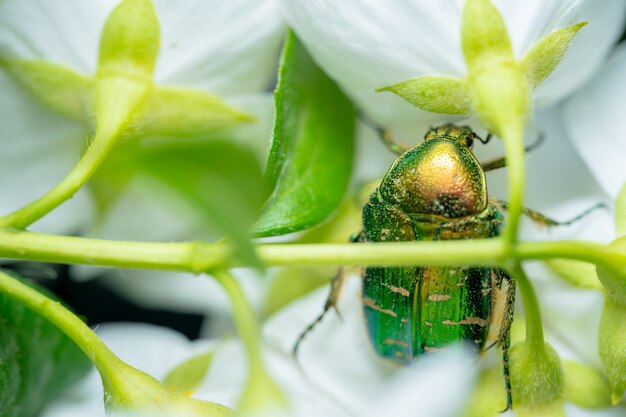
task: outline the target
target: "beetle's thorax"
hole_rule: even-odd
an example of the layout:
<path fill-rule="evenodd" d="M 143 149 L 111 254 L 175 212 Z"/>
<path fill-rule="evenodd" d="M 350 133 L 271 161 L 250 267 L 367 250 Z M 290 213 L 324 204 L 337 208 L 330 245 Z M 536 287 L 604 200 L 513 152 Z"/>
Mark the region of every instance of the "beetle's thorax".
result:
<path fill-rule="evenodd" d="M 487 207 L 487 192 L 484 172 L 469 148 L 464 142 L 448 137 L 432 137 L 427 136 L 427 140 L 409 150 L 394 163 L 384 178 L 379 188 L 382 197 L 387 201 L 398 206 L 404 213 L 429 214 L 450 218 L 456 218 L 479 213 Z"/>

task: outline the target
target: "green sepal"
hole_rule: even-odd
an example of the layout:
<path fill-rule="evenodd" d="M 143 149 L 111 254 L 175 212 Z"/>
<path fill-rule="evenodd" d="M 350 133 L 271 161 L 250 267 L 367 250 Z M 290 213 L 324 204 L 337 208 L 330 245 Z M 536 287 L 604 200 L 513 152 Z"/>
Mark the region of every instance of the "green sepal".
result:
<path fill-rule="evenodd" d="M 516 410 L 524 409 L 529 410 L 547 407 L 553 411 L 551 403 L 560 402 L 563 386 L 563 374 L 558 355 L 548 343 L 538 344 L 528 341 L 524 341 L 513 346 L 509 352 L 511 383 L 514 406 Z"/>
<path fill-rule="evenodd" d="M 568 401 L 580 407 L 592 409 L 603 408 L 611 406 L 611 389 L 608 380 L 603 374 L 593 367 L 573 361 L 564 360 L 563 363 L 564 379 L 563 398 Z"/>
<path fill-rule="evenodd" d="M 617 237 L 626 236 L 626 182 L 618 194 L 615 203 L 615 220 Z"/>
<path fill-rule="evenodd" d="M 352 169 L 355 131 L 355 108 L 332 80 L 318 68 L 303 46 L 293 34 L 289 34 L 283 50 L 276 93 L 276 108 L 274 130 L 265 174 L 267 200 L 252 231 L 255 237 L 273 236 L 302 230 L 322 222 L 339 206 L 347 188 Z"/>
<path fill-rule="evenodd" d="M 154 87 L 147 95 L 142 105 L 138 108 L 128 129 L 128 135 L 137 136 L 150 136 L 193 137 L 208 134 L 241 122 L 252 122 L 255 118 L 236 109 L 227 103 L 217 95 L 185 88 L 161 87 Z"/>
<path fill-rule="evenodd" d="M 602 290 L 603 287 L 598 278 L 596 273 L 596 269 L 595 265 L 590 263 L 579 261 L 564 259 L 552 259 L 545 262 L 549 269 L 572 285 L 579 288 L 588 289 Z"/>
<path fill-rule="evenodd" d="M 100 41 L 98 73 L 98 77 L 102 76 L 121 75 L 133 78 L 151 78 L 159 50 L 160 36 L 159 24 L 154 6 L 150 0 L 123 0 L 113 10 L 105 22 Z"/>
<path fill-rule="evenodd" d="M 486 64 L 492 60 L 509 60 L 513 58 L 513 53 L 511 43 L 504 20 L 499 12 L 490 0 L 467 0 L 462 12 L 461 40 L 462 50 L 467 64 L 469 68 Z"/>
<path fill-rule="evenodd" d="M 381 88 L 376 90 L 377 92 L 388 91 L 395 93 L 412 104 L 424 110 L 436 113 L 461 114 L 467 114 L 470 110 L 466 84 L 464 79 L 451 77 L 437 76 L 422 76 L 390 86 Z"/>
<path fill-rule="evenodd" d="M 194 392 L 200 387 L 210 367 L 217 349 L 212 349 L 210 351 L 191 357 L 178 365 L 167 373 L 162 382 L 163 386 L 169 390 L 190 396 Z"/>
<path fill-rule="evenodd" d="M 89 99 L 92 86 L 92 80 L 64 66 L 48 62 L 13 59 L 0 60 L 0 68 L 3 68 L 21 84 L 25 87 L 32 96 L 45 106 L 59 113 L 76 120 L 84 121 L 88 111 Z"/>
<path fill-rule="evenodd" d="M 502 370 L 500 366 L 493 366 L 481 372 L 477 382 L 461 417 L 495 417 L 501 414 L 502 410 L 506 407 L 506 393 L 502 374 Z"/>
<path fill-rule="evenodd" d="M 604 304 L 600 321 L 599 332 L 599 348 L 600 358 L 611 387 L 611 401 L 614 405 L 621 401 L 626 389 L 626 345 L 626 306 L 610 296 L 606 295 Z"/>
<path fill-rule="evenodd" d="M 1 416 L 22 417 L 31 417 L 38 414 L 45 405 L 58 397 L 66 388 L 80 379 L 92 368 L 86 357 L 74 343 L 43 317 L 0 292 L 0 412 Z M 49 297 L 48 292 L 33 284 L 28 285 Z"/>
<path fill-rule="evenodd" d="M 567 27 L 556 30 L 545 36 L 540 40 L 527 52 L 526 56 L 522 59 L 521 64 L 525 69 L 529 83 L 533 88 L 537 86 L 547 78 L 555 69 L 564 57 L 571 43 L 580 29 L 585 26 L 588 22 L 582 22 Z"/>

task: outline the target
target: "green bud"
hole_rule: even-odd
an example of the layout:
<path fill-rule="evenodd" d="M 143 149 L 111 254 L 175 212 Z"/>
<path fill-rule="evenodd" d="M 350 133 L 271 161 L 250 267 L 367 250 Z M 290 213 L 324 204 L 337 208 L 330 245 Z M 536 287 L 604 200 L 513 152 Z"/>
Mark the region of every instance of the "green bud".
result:
<path fill-rule="evenodd" d="M 605 289 L 608 295 L 622 303 L 626 303 L 626 236 L 622 236 L 609 244 L 610 255 L 610 264 L 596 267 L 598 277 Z"/>
<path fill-rule="evenodd" d="M 105 24 L 100 41 L 100 46 L 98 76 L 121 75 L 143 78 L 150 78 L 154 68 L 159 50 L 160 34 L 159 23 L 151 0 L 123 0 L 110 14 Z"/>
<path fill-rule="evenodd" d="M 194 417 L 224 417 L 232 414 L 231 410 L 221 405 L 189 398 L 188 396 L 166 388 L 150 376 L 120 361 L 114 361 L 106 373 L 101 373 L 105 390 L 105 405 L 107 413 L 119 411 L 139 412 L 148 415 L 153 412 L 158 415 Z"/>
<path fill-rule="evenodd" d="M 532 410 L 549 406 L 552 410 L 552 403 L 560 401 L 563 388 L 563 375 L 557 353 L 551 346 L 546 343 L 539 345 L 528 341 L 524 341 L 513 346 L 510 351 L 510 369 L 512 393 L 514 401 L 514 407 Z"/>
<path fill-rule="evenodd" d="M 618 194 L 615 203 L 615 219 L 617 235 L 618 237 L 626 235 L 626 182 Z"/>
<path fill-rule="evenodd" d="M 607 294 L 605 301 L 600 321 L 599 336 L 599 342 L 600 358 L 611 387 L 611 401 L 614 405 L 620 402 L 626 389 L 626 306 Z"/>
<path fill-rule="evenodd" d="M 571 361 L 563 361 L 564 379 L 563 398 L 583 408 L 603 408 L 611 405 L 611 390 L 608 382 L 605 376 L 596 369 L 590 366 Z"/>

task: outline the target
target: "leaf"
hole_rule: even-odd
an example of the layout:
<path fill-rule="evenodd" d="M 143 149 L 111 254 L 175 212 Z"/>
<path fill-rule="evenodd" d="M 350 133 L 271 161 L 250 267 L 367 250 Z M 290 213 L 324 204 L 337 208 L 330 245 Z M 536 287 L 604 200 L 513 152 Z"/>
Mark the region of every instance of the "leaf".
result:
<path fill-rule="evenodd" d="M 346 190 L 352 168 L 355 129 L 354 125 L 355 113 L 354 107 L 334 83 L 318 68 L 294 35 L 290 33 L 284 46 L 276 93 L 276 114 L 273 136 L 266 169 L 266 192 L 269 196 L 252 233 L 258 237 L 279 235 L 305 229 L 321 222 L 329 216 L 339 205 Z"/>
<path fill-rule="evenodd" d="M 466 114 L 470 112 L 469 99 L 465 80 L 459 78 L 439 76 L 422 76 L 390 86 L 377 89 L 378 92 L 385 91 L 389 91 L 398 95 L 412 104 L 424 110 L 436 113 L 459 114 Z"/>
<path fill-rule="evenodd" d="M 79 380 L 91 367 L 86 357 L 77 346 L 44 318 L 36 314 L 29 309 L 0 293 L 0 412 L 2 416 L 21 417 L 35 417 L 46 404 L 60 395 L 65 388 Z M 51 295 L 37 287 L 40 292 Z"/>
<path fill-rule="evenodd" d="M 565 55 L 571 43 L 578 32 L 587 22 L 580 23 L 556 30 L 545 36 L 535 44 L 523 59 L 522 63 L 526 68 L 527 76 L 532 87 L 536 87 L 542 82 L 551 74 L 561 61 Z"/>
<path fill-rule="evenodd" d="M 170 390 L 184 394 L 190 395 L 201 386 L 202 382 L 208 371 L 214 357 L 215 349 L 207 352 L 191 357 L 170 370 L 163 380 L 163 385 Z"/>
<path fill-rule="evenodd" d="M 579 261 L 563 259 L 552 259 L 545 262 L 549 269 L 551 270 L 570 284 L 576 287 L 580 288 L 601 290 L 603 288 L 596 274 L 596 268 L 594 264 Z"/>
<path fill-rule="evenodd" d="M 215 140 L 162 144 L 142 149 L 138 157 L 138 163 L 143 171 L 156 178 L 204 213 L 206 223 L 232 239 L 239 261 L 259 265 L 249 238 L 249 227 L 261 202 L 263 181 L 261 169 L 257 159 L 252 151 L 229 142 Z"/>
<path fill-rule="evenodd" d="M 462 16 L 461 39 L 462 48 L 465 59 L 470 69 L 475 66 L 479 66 L 483 62 L 490 58 L 501 59 L 513 59 L 513 53 L 510 38 L 504 20 L 495 5 L 489 0 L 467 0 L 463 9 Z"/>

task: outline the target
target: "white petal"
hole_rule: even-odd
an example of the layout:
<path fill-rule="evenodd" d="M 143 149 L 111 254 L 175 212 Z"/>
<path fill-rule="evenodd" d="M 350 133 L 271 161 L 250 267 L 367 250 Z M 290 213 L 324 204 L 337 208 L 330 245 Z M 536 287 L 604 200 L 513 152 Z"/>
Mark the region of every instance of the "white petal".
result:
<path fill-rule="evenodd" d="M 0 124 L 0 144 L 2 148 L 0 155 L 0 214 L 7 214 L 42 196 L 67 175 L 79 159 L 82 145 L 85 138 L 85 131 L 83 127 L 53 114 L 43 108 L 15 84 L 4 72 L 0 70 L 0 113 L 2 122 Z M 80 191 L 75 198 L 67 202 L 34 226 L 33 230 L 55 233 L 76 233 L 89 221 L 91 213 L 90 201 L 85 193 Z"/>
<path fill-rule="evenodd" d="M 623 113 L 624 103 L 624 95 L 626 91 L 626 45 L 622 45 L 599 74 L 570 100 L 566 104 L 563 114 L 568 133 L 579 153 L 580 157 L 584 160 L 596 179 L 608 194 L 615 197 L 622 186 L 626 181 L 626 171 L 624 167 L 626 155 L 626 120 Z"/>
<path fill-rule="evenodd" d="M 234 0 L 230 1 L 210 0 L 202 0 L 179 2 L 168 0 L 156 0 L 155 3 L 161 27 L 161 46 L 155 76 L 158 83 L 187 85 L 221 94 L 239 94 L 266 90 L 274 76 L 279 48 L 284 32 L 282 21 L 278 14 L 278 8 L 275 0 Z"/>
<path fill-rule="evenodd" d="M 65 65 L 73 69 L 92 75 L 96 68 L 99 41 L 102 28 L 106 18 L 119 0 L 86 1 L 82 0 L 35 0 L 26 2 L 19 0 L 5 0 L 0 3 L 0 55 L 27 59 L 41 59 Z"/>
<path fill-rule="evenodd" d="M 376 121 L 383 124 L 433 123 L 439 120 L 449 120 L 449 116 L 438 116 L 413 108 L 398 97 L 382 93 L 374 93 L 374 89 L 393 84 L 420 75 L 433 74 L 453 76 L 464 76 L 466 70 L 460 47 L 460 16 L 463 0 L 387 2 L 372 0 L 358 0 L 335 2 L 328 0 L 283 0 L 285 16 L 321 67 L 342 86 L 349 95 Z M 595 70 L 619 33 L 626 5 L 618 0 L 612 0 L 601 12 L 590 0 L 561 2 L 540 0 L 527 1 L 522 4 L 502 0 L 495 2 L 510 29 L 516 56 L 521 57 L 534 42 L 558 27 L 585 20 L 592 22 L 580 36 L 578 44 L 573 46 L 569 57 L 563 64 L 563 68 L 545 83 L 542 101 L 554 101 L 569 93 Z"/>

